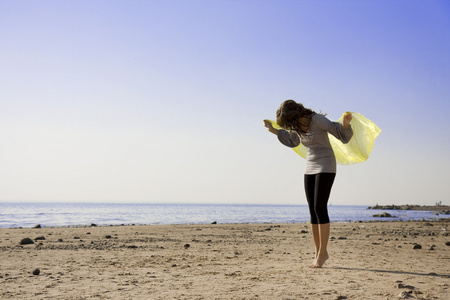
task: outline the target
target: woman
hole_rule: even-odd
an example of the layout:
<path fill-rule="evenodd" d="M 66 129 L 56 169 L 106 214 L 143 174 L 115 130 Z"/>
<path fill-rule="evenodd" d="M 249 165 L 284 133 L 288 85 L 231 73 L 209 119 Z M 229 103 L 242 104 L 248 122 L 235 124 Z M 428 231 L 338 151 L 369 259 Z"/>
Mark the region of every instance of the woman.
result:
<path fill-rule="evenodd" d="M 268 120 L 264 120 L 264 125 L 272 133 L 277 135 L 280 142 L 285 145 L 292 148 L 297 146 L 301 143 L 307 148 L 306 167 L 304 179 L 305 191 L 311 217 L 311 225 L 315 248 L 315 258 L 311 268 L 321 268 L 328 258 L 327 246 L 330 232 L 330 221 L 328 216 L 327 205 L 329 197 L 336 173 L 336 159 L 328 137 L 328 132 L 344 143 L 348 143 L 354 134 L 350 124 L 353 116 L 349 113 L 345 116 L 342 124 L 328 120 L 324 115 L 315 113 L 310 109 L 305 108 L 303 105 L 292 100 L 286 100 L 281 104 L 276 113 L 277 124 L 284 129 L 276 130 Z"/>

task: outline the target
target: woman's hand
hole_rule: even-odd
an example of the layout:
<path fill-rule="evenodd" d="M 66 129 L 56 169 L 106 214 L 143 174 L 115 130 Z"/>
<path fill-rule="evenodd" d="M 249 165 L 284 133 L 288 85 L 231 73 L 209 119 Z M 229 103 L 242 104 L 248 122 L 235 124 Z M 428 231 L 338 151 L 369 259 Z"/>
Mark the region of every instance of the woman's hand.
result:
<path fill-rule="evenodd" d="M 278 130 L 273 127 L 270 121 L 266 119 L 267 120 L 263 120 L 263 123 L 266 128 L 268 128 L 268 131 L 274 134 L 277 134 L 278 132 Z"/>
<path fill-rule="evenodd" d="M 343 119 L 343 127 L 344 129 L 348 129 L 350 123 L 352 119 L 352 115 L 351 112 L 346 112 L 346 113 Z"/>

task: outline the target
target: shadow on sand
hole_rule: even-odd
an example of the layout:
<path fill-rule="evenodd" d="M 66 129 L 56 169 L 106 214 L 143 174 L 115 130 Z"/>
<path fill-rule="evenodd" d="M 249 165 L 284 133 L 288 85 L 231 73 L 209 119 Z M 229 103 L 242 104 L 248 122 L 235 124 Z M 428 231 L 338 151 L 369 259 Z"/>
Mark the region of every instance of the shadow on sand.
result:
<path fill-rule="evenodd" d="M 450 278 L 450 274 L 446 274 L 428 273 L 420 273 L 414 272 L 398 271 L 388 270 L 368 269 L 356 268 L 336 267 L 330 267 L 329 269 L 345 270 L 352 271 L 364 271 L 382 273 L 400 274 L 405 275 L 411 275 L 424 276 L 435 277 Z"/>

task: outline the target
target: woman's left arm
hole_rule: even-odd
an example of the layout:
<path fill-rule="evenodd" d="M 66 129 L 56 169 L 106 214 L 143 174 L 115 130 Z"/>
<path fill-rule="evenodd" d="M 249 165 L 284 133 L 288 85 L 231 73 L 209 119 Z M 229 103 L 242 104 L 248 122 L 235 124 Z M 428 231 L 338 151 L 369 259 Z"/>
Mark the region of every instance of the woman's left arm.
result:
<path fill-rule="evenodd" d="M 351 120 L 352 120 L 352 114 L 350 112 L 346 112 L 344 117 L 343 120 L 343 129 L 346 130 L 349 128 Z"/>

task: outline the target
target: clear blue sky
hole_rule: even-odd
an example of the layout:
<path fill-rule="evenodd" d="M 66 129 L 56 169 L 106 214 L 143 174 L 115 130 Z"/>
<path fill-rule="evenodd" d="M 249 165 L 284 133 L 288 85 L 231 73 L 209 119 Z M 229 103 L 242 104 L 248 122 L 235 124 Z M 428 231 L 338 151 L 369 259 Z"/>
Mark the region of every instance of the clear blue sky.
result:
<path fill-rule="evenodd" d="M 79 1 L 25 1 L 1 0 L 0 5 L 0 201 L 210 203 L 306 204 L 302 185 L 305 160 L 283 145 L 261 125 L 264 118 L 273 118 L 278 105 L 286 99 L 293 99 L 336 120 L 346 110 L 359 112 L 372 120 L 383 130 L 368 161 L 358 165 L 340 166 L 330 200 L 332 204 L 434 204 L 437 200 L 450 205 L 447 180 L 450 167 L 450 1 L 307 1 L 265 0 Z"/>

